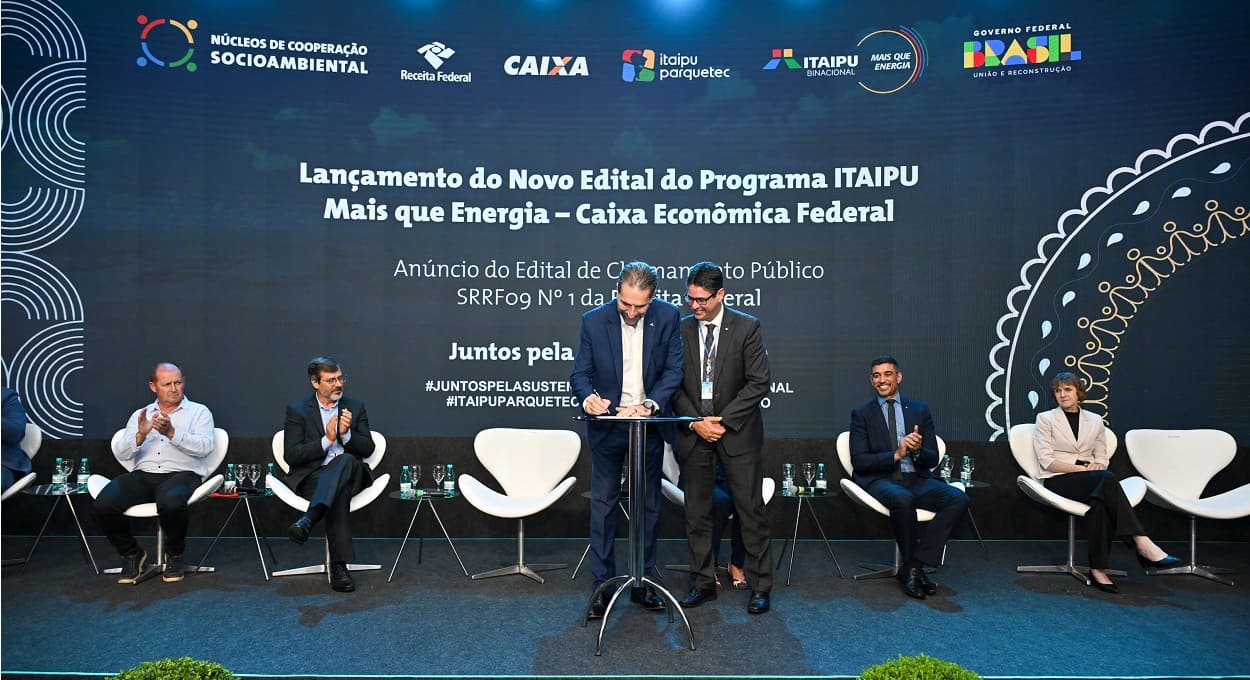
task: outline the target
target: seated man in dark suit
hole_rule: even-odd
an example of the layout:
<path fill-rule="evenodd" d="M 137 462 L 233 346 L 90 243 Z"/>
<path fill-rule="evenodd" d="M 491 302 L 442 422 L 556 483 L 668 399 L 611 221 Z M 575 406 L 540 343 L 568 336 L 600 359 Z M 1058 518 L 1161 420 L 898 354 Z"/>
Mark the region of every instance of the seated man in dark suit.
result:
<path fill-rule="evenodd" d="M 5 387 L 2 395 L 3 441 L 3 476 L 0 490 L 6 490 L 18 480 L 27 475 L 32 469 L 31 460 L 21 448 L 20 443 L 26 432 L 27 418 L 19 395 L 12 389 Z"/>
<path fill-rule="evenodd" d="M 351 497 L 373 483 L 372 472 L 364 460 L 373 453 L 375 447 L 363 401 L 342 396 L 346 379 L 337 362 L 329 357 L 317 357 L 308 364 L 308 375 L 315 394 L 287 405 L 284 432 L 284 457 L 290 468 L 285 483 L 309 501 L 309 509 L 288 528 L 289 537 L 297 544 L 304 544 L 316 523 L 325 518 L 330 557 L 330 581 L 332 589 L 342 592 L 354 591 L 354 585 L 347 564 L 355 558 L 349 521 Z"/>
<path fill-rule="evenodd" d="M 870 380 L 878 396 L 851 412 L 850 445 L 854 481 L 890 510 L 890 519 L 902 560 L 898 578 L 906 595 L 918 598 L 936 594 L 937 586 L 925 573 L 924 566 L 938 566 L 946 542 L 957 521 L 967 511 L 968 499 L 959 489 L 932 477 L 930 470 L 939 462 L 933 418 L 926 403 L 900 396 L 898 387 L 903 376 L 894 357 L 884 356 L 872 360 Z M 932 510 L 936 514 L 923 533 L 919 531 L 916 508 Z"/>

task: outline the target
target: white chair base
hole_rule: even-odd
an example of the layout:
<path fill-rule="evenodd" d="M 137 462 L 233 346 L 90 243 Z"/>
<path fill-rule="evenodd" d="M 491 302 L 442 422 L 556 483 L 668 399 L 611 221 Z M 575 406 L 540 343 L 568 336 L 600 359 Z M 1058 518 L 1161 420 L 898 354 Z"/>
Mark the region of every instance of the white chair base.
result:
<path fill-rule="evenodd" d="M 1017 566 L 1016 573 L 1062 573 L 1070 575 L 1080 581 L 1086 586 L 1090 586 L 1089 566 L 1077 566 L 1074 561 L 1076 540 L 1075 535 L 1075 516 L 1068 515 L 1067 561 L 1063 564 L 1055 565 Z M 1107 569 L 1106 574 L 1113 576 L 1127 576 L 1126 571 Z"/>
<path fill-rule="evenodd" d="M 326 573 L 327 582 L 329 582 L 329 573 L 330 557 L 328 543 L 328 539 L 325 543 L 325 557 L 323 563 L 281 570 L 272 572 L 271 576 L 276 577 Z M 360 571 L 381 570 L 382 564 L 368 564 L 348 563 L 347 567 L 349 571 Z"/>
<path fill-rule="evenodd" d="M 539 583 L 545 583 L 545 579 L 535 572 L 556 570 L 566 568 L 568 564 L 526 564 L 524 557 L 524 519 L 518 519 L 517 554 L 517 563 L 500 568 L 471 575 L 473 580 L 510 575 L 523 575 Z"/>
<path fill-rule="evenodd" d="M 860 580 L 877 579 L 897 576 L 901 567 L 901 555 L 896 542 L 894 545 L 894 565 L 864 563 L 859 565 L 861 568 L 869 570 L 867 573 L 859 574 L 853 576 L 853 580 Z M 937 569 L 930 567 L 925 567 L 925 573 L 934 573 Z M 942 562 L 945 563 L 945 547 L 942 556 Z"/>
<path fill-rule="evenodd" d="M 1189 574 L 1231 586 L 1235 585 L 1234 580 L 1223 578 L 1218 575 L 1236 573 L 1234 570 L 1206 565 L 1197 565 L 1196 554 L 1197 543 L 1196 538 L 1196 516 L 1190 516 L 1189 564 L 1166 569 L 1146 568 L 1146 574 L 1153 575 Z"/>
<path fill-rule="evenodd" d="M 156 554 L 153 562 L 147 565 L 140 573 L 132 584 L 136 585 L 158 575 L 163 574 L 167 565 L 165 561 L 165 534 L 158 524 L 156 539 Z M 215 572 L 215 567 L 209 566 L 193 566 L 184 568 L 184 575 L 199 573 L 210 573 Z M 122 567 L 106 568 L 101 573 L 113 575 L 121 573 Z"/>

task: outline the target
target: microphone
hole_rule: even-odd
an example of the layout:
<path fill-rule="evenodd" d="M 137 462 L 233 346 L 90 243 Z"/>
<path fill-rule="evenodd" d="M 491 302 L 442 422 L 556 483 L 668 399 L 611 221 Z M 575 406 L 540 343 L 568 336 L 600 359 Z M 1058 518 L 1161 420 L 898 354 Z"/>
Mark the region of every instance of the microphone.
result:
<path fill-rule="evenodd" d="M 343 397 L 343 393 L 340 391 L 337 395 L 333 397 L 338 406 L 338 411 L 336 415 L 335 432 L 335 441 L 342 447 L 342 436 L 341 423 L 343 407 L 342 401 Z"/>

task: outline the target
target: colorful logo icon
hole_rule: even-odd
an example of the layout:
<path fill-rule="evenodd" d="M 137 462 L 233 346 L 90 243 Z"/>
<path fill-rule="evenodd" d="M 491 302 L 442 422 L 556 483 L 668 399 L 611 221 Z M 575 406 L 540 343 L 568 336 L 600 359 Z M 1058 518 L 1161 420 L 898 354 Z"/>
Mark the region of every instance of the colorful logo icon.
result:
<path fill-rule="evenodd" d="M 794 52 L 793 48 L 774 48 L 772 51 L 772 58 L 763 66 L 762 70 L 776 70 L 783 61 L 787 68 L 792 69 L 802 69 L 801 64 L 794 57 Z"/>
<path fill-rule="evenodd" d="M 191 60 L 194 54 L 194 38 L 192 31 L 198 28 L 198 22 L 193 18 L 184 23 L 174 19 L 160 18 L 149 21 L 147 15 L 137 15 L 137 22 L 143 27 L 140 36 L 140 46 L 143 54 L 136 61 L 139 67 L 145 67 L 150 64 L 160 67 L 179 68 L 184 68 L 189 72 L 196 72 L 197 64 Z M 187 44 L 186 52 L 176 60 L 169 61 L 160 59 L 154 55 L 150 47 L 149 39 L 153 29 L 167 24 L 180 30 Z"/>
<path fill-rule="evenodd" d="M 455 50 L 440 42 L 435 41 L 426 44 L 417 49 L 418 53 L 422 54 L 431 67 L 436 70 L 440 69 L 447 59 L 449 59 L 455 54 Z"/>
<path fill-rule="evenodd" d="M 963 48 L 963 64 L 965 69 L 993 68 L 997 67 L 1031 65 L 1069 61 L 1081 61 L 1083 52 L 1072 48 L 1072 38 L 1071 33 L 1034 35 L 1026 38 L 1023 45 L 1017 38 L 1008 43 L 997 39 L 965 41 Z"/>
<path fill-rule="evenodd" d="M 656 52 L 651 49 L 625 49 L 622 54 L 622 80 L 627 83 L 638 82 L 653 82 L 656 78 Z"/>

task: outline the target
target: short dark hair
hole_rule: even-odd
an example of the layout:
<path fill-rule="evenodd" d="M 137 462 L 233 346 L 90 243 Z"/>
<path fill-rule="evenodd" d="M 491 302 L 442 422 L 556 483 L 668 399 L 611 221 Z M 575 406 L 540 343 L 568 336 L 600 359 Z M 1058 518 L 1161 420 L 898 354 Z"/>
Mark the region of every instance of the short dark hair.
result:
<path fill-rule="evenodd" d="M 624 265 L 618 278 L 618 291 L 621 285 L 626 284 L 655 293 L 658 283 L 658 276 L 654 267 L 642 261 L 633 261 Z"/>
<path fill-rule="evenodd" d="M 1084 381 L 1071 372 L 1060 372 L 1051 380 L 1050 390 L 1052 394 L 1062 385 L 1069 385 L 1074 387 L 1077 393 L 1078 402 L 1083 402 L 1086 396 L 1086 390 Z"/>
<path fill-rule="evenodd" d="M 894 365 L 896 371 L 900 370 L 899 362 L 892 356 L 888 355 L 881 355 L 871 360 L 870 369 L 878 365 L 888 363 Z"/>
<path fill-rule="evenodd" d="M 715 263 L 708 261 L 703 261 L 695 264 L 691 267 L 686 280 L 687 286 L 697 286 L 714 294 L 724 287 L 724 278 L 722 269 Z"/>
<path fill-rule="evenodd" d="M 308 375 L 310 379 L 319 381 L 322 373 L 332 373 L 340 371 L 340 367 L 336 360 L 330 357 L 324 356 L 319 356 L 309 361 L 308 368 Z"/>

